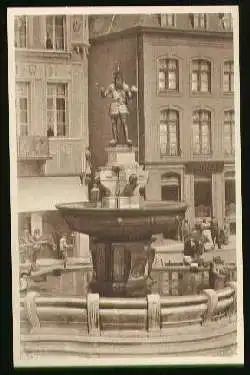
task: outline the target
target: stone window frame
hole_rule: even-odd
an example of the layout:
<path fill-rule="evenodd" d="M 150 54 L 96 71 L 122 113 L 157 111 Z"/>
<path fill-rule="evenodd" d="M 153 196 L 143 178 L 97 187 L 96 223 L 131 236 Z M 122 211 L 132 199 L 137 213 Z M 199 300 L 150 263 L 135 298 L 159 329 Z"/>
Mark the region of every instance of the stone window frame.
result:
<path fill-rule="evenodd" d="M 31 97 L 32 91 L 31 82 L 32 81 L 23 79 L 21 80 L 17 80 L 15 84 L 16 89 L 15 92 L 15 98 L 16 118 L 16 126 L 17 136 L 28 136 L 30 132 L 31 124 L 31 109 L 32 111 L 31 104 Z M 25 85 L 27 90 L 27 96 L 26 94 L 25 98 L 27 101 L 27 110 L 26 108 L 27 113 L 27 117 L 26 132 L 22 133 L 21 131 L 21 127 L 22 125 L 20 121 L 20 105 L 19 100 L 20 98 L 24 98 L 24 96 L 19 96 L 17 92 L 18 86 L 19 85 Z"/>
<path fill-rule="evenodd" d="M 193 108 L 192 111 L 192 155 L 195 157 L 207 156 L 211 156 L 213 153 L 213 138 L 212 140 L 213 132 L 213 113 L 212 109 L 205 107 L 204 108 L 198 107 L 200 108 Z M 194 130 L 193 125 L 194 127 L 194 122 L 193 118 L 195 112 L 199 112 L 200 114 L 203 112 L 209 113 L 210 118 L 210 122 L 209 127 L 210 128 L 209 135 L 209 144 L 210 148 L 208 152 L 204 152 L 200 151 L 199 152 L 195 152 L 194 135 Z M 199 135 L 200 141 L 202 138 L 202 129 L 201 115 L 199 115 Z M 200 148 L 202 148 L 202 146 L 201 142 L 199 142 Z"/>
<path fill-rule="evenodd" d="M 214 68 L 212 59 L 205 57 L 201 56 L 199 57 L 192 57 L 191 61 L 190 62 L 190 92 L 192 96 L 204 96 L 209 95 L 209 97 L 212 93 L 213 87 L 212 81 Z M 198 66 L 202 66 L 201 65 L 206 63 L 208 66 L 208 79 L 209 77 L 208 84 L 208 91 L 201 91 L 200 88 L 202 80 L 201 81 L 201 76 L 202 70 L 198 69 L 198 86 L 199 86 L 197 91 L 192 90 L 193 79 L 193 75 L 194 71 L 193 67 L 195 62 L 198 62 Z"/>
<path fill-rule="evenodd" d="M 182 87 L 180 77 L 181 79 L 181 59 L 178 57 L 174 55 L 162 55 L 164 56 L 159 56 L 157 59 L 157 68 L 156 66 L 157 75 L 156 79 L 157 85 L 157 94 L 158 96 L 165 95 L 180 95 Z M 161 61 L 165 61 L 165 62 L 170 61 L 175 61 L 176 63 L 176 89 L 166 88 L 161 90 L 159 86 L 159 75 L 161 70 L 160 65 L 161 65 Z M 165 69 L 166 75 L 169 71 L 166 69 L 166 71 Z"/>
<path fill-rule="evenodd" d="M 235 154 L 235 112 L 234 108 L 230 108 L 228 109 L 224 109 L 223 114 L 223 154 L 226 156 L 234 156 Z M 230 121 L 227 121 L 230 127 L 230 152 L 226 152 L 225 147 L 225 119 L 226 113 L 230 113 L 233 114 L 233 122 L 232 119 L 232 115 Z"/>
<path fill-rule="evenodd" d="M 68 29 L 68 23 L 67 16 L 64 14 L 60 14 L 62 15 L 56 14 L 58 15 L 46 15 L 44 18 L 44 33 L 45 33 L 44 37 L 45 43 L 44 45 L 46 50 L 52 51 L 56 51 L 58 52 L 63 51 L 67 51 L 68 43 L 67 37 Z M 63 19 L 63 37 L 62 35 L 63 41 L 63 48 L 56 48 L 54 44 L 55 44 L 56 40 L 56 31 L 55 18 L 58 17 L 62 17 Z M 48 48 L 47 43 L 48 43 L 47 30 L 48 22 L 48 17 L 52 17 L 52 47 Z"/>
<path fill-rule="evenodd" d="M 69 108 L 70 104 L 70 84 L 66 81 L 59 80 L 53 81 L 55 80 L 50 80 L 46 82 L 46 131 L 47 133 L 49 129 L 48 122 L 48 86 L 54 86 L 54 90 L 52 97 L 53 101 L 52 107 L 54 121 L 55 119 L 57 120 L 53 122 L 53 129 L 54 135 L 49 136 L 53 139 L 54 138 L 61 138 L 65 139 L 70 137 L 70 112 Z M 65 91 L 66 93 L 64 97 L 65 101 L 65 128 L 66 130 L 65 135 L 58 135 L 57 126 L 58 126 L 57 119 L 57 112 L 56 103 L 57 95 L 54 95 L 56 89 L 55 88 L 55 87 L 59 85 L 64 85 L 65 87 Z"/>
<path fill-rule="evenodd" d="M 229 59 L 231 58 L 224 60 L 222 66 L 222 86 L 223 94 L 226 95 L 233 95 L 234 93 L 234 60 L 233 58 Z M 229 90 L 225 90 L 225 82 L 224 84 L 226 69 L 225 70 L 226 64 L 230 65 L 230 68 L 228 72 L 229 78 Z"/>
<path fill-rule="evenodd" d="M 160 108 L 159 115 L 159 148 L 160 156 L 161 158 L 168 157 L 179 157 L 181 156 L 180 139 L 180 130 L 181 114 L 181 110 L 178 108 L 171 106 L 167 107 L 164 107 Z M 177 113 L 177 117 L 176 138 L 176 152 L 170 153 L 172 152 L 162 152 L 161 149 L 161 143 L 162 145 L 161 138 L 161 115 L 165 112 L 173 112 Z M 170 123 L 166 124 L 168 134 L 167 138 L 169 139 L 169 124 Z M 168 144 L 169 149 L 170 148 L 170 144 Z"/>

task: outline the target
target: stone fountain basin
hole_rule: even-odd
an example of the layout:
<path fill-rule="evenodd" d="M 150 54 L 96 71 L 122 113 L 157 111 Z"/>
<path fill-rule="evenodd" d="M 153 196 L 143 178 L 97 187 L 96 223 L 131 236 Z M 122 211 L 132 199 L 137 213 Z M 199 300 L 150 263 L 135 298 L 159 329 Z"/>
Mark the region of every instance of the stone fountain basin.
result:
<path fill-rule="evenodd" d="M 164 232 L 167 227 L 176 228 L 178 217 L 184 218 L 187 207 L 186 203 L 182 202 L 149 202 L 144 202 L 137 208 L 106 208 L 94 207 L 88 202 L 83 202 L 59 204 L 55 206 L 60 212 L 72 231 L 83 233 L 107 241 L 133 241 L 150 240 L 152 235 Z"/>

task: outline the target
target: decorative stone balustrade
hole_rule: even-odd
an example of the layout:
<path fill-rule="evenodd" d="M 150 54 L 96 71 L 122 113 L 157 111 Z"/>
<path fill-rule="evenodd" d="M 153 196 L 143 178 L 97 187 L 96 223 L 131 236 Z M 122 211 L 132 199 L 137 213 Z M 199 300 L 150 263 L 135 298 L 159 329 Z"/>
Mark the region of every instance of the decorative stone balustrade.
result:
<path fill-rule="evenodd" d="M 98 294 L 90 294 L 85 298 L 79 298 L 41 297 L 34 294 L 28 296 L 21 301 L 21 349 L 26 358 L 47 358 L 54 356 L 67 358 L 74 357 L 97 357 L 137 355 L 145 356 L 152 355 L 162 355 L 166 356 L 181 355 L 231 355 L 236 353 L 237 342 L 236 321 L 236 283 L 231 283 L 225 288 L 218 291 L 205 290 L 202 294 L 193 296 L 167 297 L 161 297 L 157 295 L 149 295 L 145 298 L 99 298 Z"/>
<path fill-rule="evenodd" d="M 21 301 L 21 321 L 28 323 L 31 329 L 35 329 L 50 326 L 54 326 L 59 327 L 69 323 L 78 327 L 89 335 L 99 336 L 101 331 L 116 330 L 138 330 L 148 332 L 148 334 L 158 332 L 174 325 L 183 326 L 193 324 L 200 324 L 220 318 L 232 314 L 235 310 L 236 298 L 235 300 L 236 284 L 231 282 L 229 286 L 219 291 L 209 290 L 205 290 L 201 295 L 187 296 L 177 296 L 162 297 L 153 294 L 149 295 L 145 298 L 99 298 L 99 294 L 88 294 L 87 298 L 47 297 L 41 297 L 34 294 L 29 294 Z"/>

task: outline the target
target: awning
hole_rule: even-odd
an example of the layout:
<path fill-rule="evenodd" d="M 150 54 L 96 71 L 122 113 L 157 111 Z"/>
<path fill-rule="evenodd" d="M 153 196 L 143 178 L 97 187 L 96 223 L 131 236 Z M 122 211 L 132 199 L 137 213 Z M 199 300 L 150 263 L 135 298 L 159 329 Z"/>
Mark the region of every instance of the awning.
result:
<path fill-rule="evenodd" d="M 18 179 L 18 196 L 17 198 L 18 212 L 27 212 L 56 210 L 55 205 L 62 203 L 67 203 L 87 200 L 87 186 L 80 184 L 80 178 L 76 176 L 70 177 L 49 177 L 24 177 Z"/>

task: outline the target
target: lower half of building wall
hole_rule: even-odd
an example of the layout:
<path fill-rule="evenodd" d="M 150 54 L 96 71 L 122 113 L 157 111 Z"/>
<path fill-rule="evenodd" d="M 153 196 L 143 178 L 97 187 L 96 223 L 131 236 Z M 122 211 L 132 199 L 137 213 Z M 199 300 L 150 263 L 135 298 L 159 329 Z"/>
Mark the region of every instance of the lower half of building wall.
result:
<path fill-rule="evenodd" d="M 60 238 L 64 235 L 68 236 L 68 240 L 72 245 L 72 250 L 69 255 L 76 256 L 80 256 L 85 258 L 89 258 L 89 237 L 85 235 L 81 234 L 72 233 L 69 227 L 56 208 L 56 205 L 61 203 L 82 202 L 88 200 L 88 190 L 86 185 L 81 183 L 79 176 L 49 177 L 24 177 L 18 179 L 17 190 L 17 209 L 16 213 L 18 217 L 18 235 L 19 243 L 21 243 L 26 228 L 30 234 L 34 234 L 34 231 L 38 229 L 43 240 L 48 241 L 48 245 L 43 245 L 38 258 L 59 257 L 59 244 Z"/>
<path fill-rule="evenodd" d="M 218 171 L 214 171 L 207 173 L 198 173 L 187 171 L 184 165 L 168 165 L 164 167 L 151 166 L 148 168 L 149 172 L 149 179 L 146 188 L 146 200 L 167 201 L 171 200 L 176 201 L 185 201 L 188 206 L 186 213 L 186 217 L 192 225 L 197 218 L 210 218 L 214 216 L 218 219 L 219 225 L 223 225 L 226 217 L 233 227 L 235 224 L 235 212 L 236 208 L 235 195 L 235 180 L 233 167 L 229 178 L 227 175 L 226 167 Z"/>

